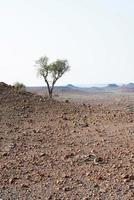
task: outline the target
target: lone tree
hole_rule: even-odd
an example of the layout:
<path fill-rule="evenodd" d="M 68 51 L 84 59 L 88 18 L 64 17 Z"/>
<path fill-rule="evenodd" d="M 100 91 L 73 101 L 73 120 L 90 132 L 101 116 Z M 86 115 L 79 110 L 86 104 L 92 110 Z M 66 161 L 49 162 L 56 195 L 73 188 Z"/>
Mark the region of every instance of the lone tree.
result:
<path fill-rule="evenodd" d="M 53 92 L 54 87 L 56 82 L 62 77 L 62 75 L 70 69 L 70 67 L 67 60 L 59 60 L 59 59 L 54 62 L 50 63 L 48 63 L 48 59 L 49 60 L 47 56 L 43 56 L 45 57 L 42 57 L 38 60 L 36 61 L 36 65 L 38 68 L 38 75 L 39 75 L 44 78 L 44 80 L 46 83 L 48 91 L 49 97 L 50 98 L 52 98 Z"/>

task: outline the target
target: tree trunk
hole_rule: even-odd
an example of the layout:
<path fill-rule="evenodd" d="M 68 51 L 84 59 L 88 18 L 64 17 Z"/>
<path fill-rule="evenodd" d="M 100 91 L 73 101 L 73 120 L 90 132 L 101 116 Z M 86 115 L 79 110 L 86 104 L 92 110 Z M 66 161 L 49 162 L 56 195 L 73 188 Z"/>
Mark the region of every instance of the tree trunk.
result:
<path fill-rule="evenodd" d="M 52 99 L 52 90 L 50 88 L 49 93 L 49 98 Z"/>
<path fill-rule="evenodd" d="M 50 86 L 48 80 L 44 77 L 45 82 L 46 82 L 49 96 L 49 97 L 51 100 L 53 96 L 53 92 L 54 86 L 56 82 L 57 81 L 53 81 L 52 86 Z"/>
<path fill-rule="evenodd" d="M 49 84 L 49 83 L 45 77 L 44 78 L 44 79 L 47 85 L 48 93 L 50 99 L 52 99 L 52 89 Z"/>
<path fill-rule="evenodd" d="M 54 84 L 52 84 L 51 89 L 49 86 L 49 98 L 52 99 L 53 95 Z"/>

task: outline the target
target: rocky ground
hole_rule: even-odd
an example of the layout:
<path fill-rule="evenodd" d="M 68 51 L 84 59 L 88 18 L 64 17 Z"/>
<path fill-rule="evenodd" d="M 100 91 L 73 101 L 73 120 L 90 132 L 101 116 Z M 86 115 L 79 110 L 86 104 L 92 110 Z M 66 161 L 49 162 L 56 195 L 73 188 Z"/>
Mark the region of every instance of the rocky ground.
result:
<path fill-rule="evenodd" d="M 122 99 L 119 103 L 111 99 L 111 102 L 98 104 L 86 103 L 76 103 L 56 101 L 49 101 L 45 98 L 27 93 L 16 93 L 14 88 L 0 82 L 0 200 L 91 200 L 134 200 L 134 122 L 133 103 L 129 104 Z"/>

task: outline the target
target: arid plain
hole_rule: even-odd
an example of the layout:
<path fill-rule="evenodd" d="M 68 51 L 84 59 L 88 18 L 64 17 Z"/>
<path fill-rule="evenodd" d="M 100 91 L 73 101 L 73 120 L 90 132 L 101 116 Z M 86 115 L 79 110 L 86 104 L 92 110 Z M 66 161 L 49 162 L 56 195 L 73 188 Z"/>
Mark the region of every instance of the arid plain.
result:
<path fill-rule="evenodd" d="M 118 92 L 93 92 L 89 93 L 83 92 L 67 92 L 63 91 L 55 94 L 56 100 L 49 101 L 46 97 L 33 94 L 28 92 L 16 93 L 13 87 L 0 82 L 0 199 L 3 200 L 91 200 L 134 200 L 134 105 L 134 93 Z"/>

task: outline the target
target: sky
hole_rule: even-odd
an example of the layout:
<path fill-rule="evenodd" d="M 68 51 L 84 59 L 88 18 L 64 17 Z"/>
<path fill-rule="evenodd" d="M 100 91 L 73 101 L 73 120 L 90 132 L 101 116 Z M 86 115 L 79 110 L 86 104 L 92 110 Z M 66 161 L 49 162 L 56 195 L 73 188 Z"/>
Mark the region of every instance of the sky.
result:
<path fill-rule="evenodd" d="M 70 71 L 63 76 L 56 85 L 76 84 L 74 85 L 80 84 L 84 85 L 91 84 L 118 83 L 125 83 L 134 82 L 134 4 L 134 0 L 11 0 L 0 0 L 0 80 L 9 84 L 13 84 L 17 81 L 21 82 L 29 86 L 45 85 L 43 79 L 37 77 L 37 68 L 35 65 L 35 61 L 41 57 L 47 55 L 50 59 L 50 63 L 57 59 L 67 59 L 71 67 Z"/>

